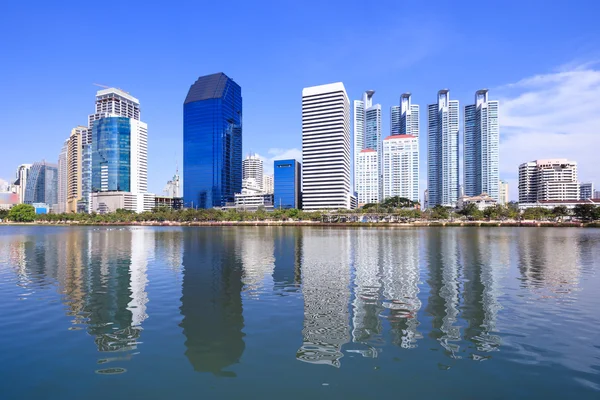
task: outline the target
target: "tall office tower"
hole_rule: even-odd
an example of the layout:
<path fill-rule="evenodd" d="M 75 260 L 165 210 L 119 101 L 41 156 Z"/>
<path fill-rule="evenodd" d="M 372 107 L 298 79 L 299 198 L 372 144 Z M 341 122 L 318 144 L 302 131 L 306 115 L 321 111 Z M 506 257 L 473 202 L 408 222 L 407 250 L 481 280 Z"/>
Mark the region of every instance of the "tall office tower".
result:
<path fill-rule="evenodd" d="M 272 175 L 265 174 L 264 176 L 263 174 L 262 185 L 262 189 L 263 193 L 269 194 L 273 194 L 274 192 L 274 176 Z"/>
<path fill-rule="evenodd" d="M 534 203 L 538 201 L 550 201 L 579 200 L 580 196 L 580 189 L 577 177 L 577 163 L 566 159 L 545 159 L 524 163 L 519 166 L 519 203 Z"/>
<path fill-rule="evenodd" d="M 66 212 L 67 200 L 67 181 L 68 169 L 67 160 L 68 148 L 69 140 L 67 139 L 64 143 L 58 158 L 58 171 L 57 194 L 57 212 L 62 213 Z"/>
<path fill-rule="evenodd" d="M 302 89 L 302 168 L 303 210 L 351 209 L 352 203 L 350 176 L 350 138 L 349 125 L 350 104 L 343 83 L 339 82 Z"/>
<path fill-rule="evenodd" d="M 96 96 L 95 109 L 95 113 L 88 116 L 88 138 L 84 144 L 91 143 L 92 139 L 92 128 L 95 121 L 108 116 L 120 116 L 136 120 L 140 120 L 140 105 L 139 100 L 123 90 L 115 88 L 108 88 L 97 91 Z"/>
<path fill-rule="evenodd" d="M 301 203 L 301 163 L 294 159 L 287 160 L 278 160 L 274 161 L 274 208 L 286 209 L 291 208 L 299 209 L 301 206 L 300 201 Z"/>
<path fill-rule="evenodd" d="M 43 161 L 34 163 L 31 168 L 28 176 L 24 203 L 28 204 L 41 203 L 46 204 L 52 208 L 56 207 L 58 203 L 57 191 L 58 187 L 58 168 L 57 164 L 53 164 Z"/>
<path fill-rule="evenodd" d="M 15 186 L 16 192 L 18 194 L 20 203 L 24 203 L 28 177 L 32 164 L 22 164 L 17 168 L 15 181 L 13 182 L 13 186 Z"/>
<path fill-rule="evenodd" d="M 594 186 L 592 182 L 582 183 L 584 182 L 580 183 L 580 200 L 585 200 L 589 199 L 594 198 Z"/>
<path fill-rule="evenodd" d="M 258 187 L 262 190 L 264 189 L 263 184 L 263 161 L 256 155 L 249 155 L 242 161 L 242 180 L 243 178 L 242 186 L 245 187 L 247 186 L 243 183 L 248 183 L 248 179 L 254 181 Z"/>
<path fill-rule="evenodd" d="M 419 105 L 412 104 L 411 93 L 405 93 L 401 95 L 400 102 L 399 130 L 398 134 L 405 135 L 411 135 L 418 138 L 420 134 L 420 125 L 419 118 L 420 110 Z"/>
<path fill-rule="evenodd" d="M 371 203 L 379 203 L 380 199 L 379 195 L 380 187 L 379 171 L 380 167 L 379 157 L 377 151 L 369 148 L 370 149 L 363 149 L 358 155 L 356 162 L 357 168 L 355 174 L 355 178 L 357 186 L 358 200 L 359 207 L 360 206 Z"/>
<path fill-rule="evenodd" d="M 354 100 L 354 140 L 355 142 L 354 155 L 355 191 L 359 193 L 359 198 L 361 197 L 356 180 L 356 174 L 359 168 L 363 170 L 365 168 L 358 165 L 358 160 L 365 158 L 360 156 L 362 150 L 367 149 L 372 149 L 376 151 L 380 159 L 381 155 L 381 104 L 372 105 L 372 100 L 375 90 L 368 90 L 363 95 L 362 101 L 358 100 Z M 381 175 L 381 167 L 378 171 L 378 182 Z M 379 192 L 382 192 L 380 187 Z M 378 193 L 378 198 L 381 196 Z"/>
<path fill-rule="evenodd" d="M 419 202 L 419 141 L 417 136 L 406 134 L 388 136 L 383 142 L 383 195 L 384 199 L 397 196 L 407 198 L 415 202 Z"/>
<path fill-rule="evenodd" d="M 400 128 L 401 110 L 400 106 L 392 106 L 390 109 L 390 135 L 396 135 L 400 134 Z"/>
<path fill-rule="evenodd" d="M 201 77 L 191 86 L 184 103 L 184 167 L 183 171 L 184 185 L 184 206 L 189 207 L 210 208 L 223 206 L 228 202 L 234 202 L 234 195 L 242 190 L 242 100 L 241 87 L 224 73 L 217 73 Z"/>
<path fill-rule="evenodd" d="M 146 123 L 131 118 L 120 116 L 108 116 L 94 121 L 92 130 L 91 159 L 91 176 L 92 210 L 100 212 L 114 211 L 118 208 L 123 208 L 138 212 L 148 211 L 154 207 L 154 198 L 150 199 L 151 195 L 147 193 L 147 127 Z"/>
<path fill-rule="evenodd" d="M 458 199 L 459 175 L 459 166 L 458 162 L 459 154 L 458 140 L 459 130 L 459 101 L 450 99 L 449 90 L 445 89 L 438 92 L 437 103 L 428 105 L 428 181 L 429 207 L 434 207 L 438 205 L 455 207 Z"/>
<path fill-rule="evenodd" d="M 504 181 L 505 180 L 500 180 L 499 183 L 499 198 L 498 203 L 501 204 L 508 204 L 509 202 L 509 187 L 508 182 Z"/>
<path fill-rule="evenodd" d="M 66 196 L 67 200 L 66 213 L 86 212 L 87 211 L 81 202 L 82 208 L 78 210 L 78 205 L 83 197 L 83 155 L 83 142 L 87 140 L 88 127 L 79 126 L 72 129 L 70 137 L 68 141 L 67 158 L 67 192 Z M 91 186 L 87 192 L 88 197 L 91 192 Z M 91 179 L 91 169 L 89 175 Z M 86 200 L 85 205 L 88 205 Z M 91 159 L 90 166 L 91 168 Z"/>
<path fill-rule="evenodd" d="M 488 89 L 476 91 L 474 104 L 466 106 L 464 114 L 464 187 L 466 196 L 475 196 L 485 193 L 497 201 L 499 200 L 499 102 L 488 100 Z"/>

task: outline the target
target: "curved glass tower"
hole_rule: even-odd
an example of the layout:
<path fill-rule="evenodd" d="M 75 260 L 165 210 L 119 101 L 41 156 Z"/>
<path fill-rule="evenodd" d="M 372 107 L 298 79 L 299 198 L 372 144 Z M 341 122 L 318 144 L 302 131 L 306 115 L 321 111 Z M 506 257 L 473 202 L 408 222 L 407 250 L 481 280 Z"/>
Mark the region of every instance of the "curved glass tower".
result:
<path fill-rule="evenodd" d="M 191 86 L 184 103 L 184 163 L 183 175 L 185 207 L 208 208 L 224 206 L 228 202 L 234 202 L 234 194 L 241 192 L 242 184 L 242 104 L 241 87 L 223 73 L 218 73 L 201 77 Z"/>

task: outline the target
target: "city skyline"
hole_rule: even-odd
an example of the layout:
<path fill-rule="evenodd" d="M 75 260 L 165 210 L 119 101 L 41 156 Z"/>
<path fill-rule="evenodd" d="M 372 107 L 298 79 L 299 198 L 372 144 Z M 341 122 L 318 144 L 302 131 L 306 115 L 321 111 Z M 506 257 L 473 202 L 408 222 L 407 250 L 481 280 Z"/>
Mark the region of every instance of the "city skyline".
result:
<path fill-rule="evenodd" d="M 600 106 L 594 94 L 600 80 L 600 69 L 592 43 L 597 43 L 600 37 L 589 11 L 598 7 L 595 3 L 570 12 L 574 16 L 565 22 L 558 10 L 521 3 L 518 20 L 508 8 L 497 11 L 487 22 L 488 28 L 473 40 L 468 21 L 480 12 L 466 5 L 431 7 L 413 4 L 406 6 L 389 2 L 384 8 L 362 4 L 360 12 L 350 5 L 343 10 L 343 18 L 331 18 L 341 10 L 326 4 L 315 21 L 328 21 L 322 32 L 301 31 L 298 20 L 309 17 L 309 7 L 294 6 L 294 12 L 279 16 L 275 27 L 282 33 L 265 42 L 264 35 L 273 29 L 271 13 L 260 14 L 260 8 L 238 3 L 234 28 L 214 41 L 194 42 L 183 23 L 163 36 L 149 28 L 164 19 L 154 8 L 141 10 L 133 4 L 124 5 L 123 12 L 140 12 L 140 19 L 131 22 L 145 61 L 143 71 L 139 67 L 140 57 L 124 47 L 111 49 L 111 61 L 83 66 L 67 62 L 75 51 L 98 41 L 87 28 L 74 35 L 66 27 L 94 10 L 87 4 L 67 6 L 51 20 L 41 17 L 50 5 L 40 5 L 39 14 L 30 15 L 23 5 L 13 3 L 3 13 L 2 31 L 23 37 L 20 43 L 5 43 L 11 62 L 1 65 L 10 96 L 0 100 L 3 111 L 12 117 L 0 121 L 3 145 L 11 149 L 0 159 L 0 179 L 12 180 L 16 166 L 44 159 L 55 162 L 63 140 L 74 126 L 85 124 L 90 105 L 84 100 L 95 94 L 94 82 L 127 89 L 143 101 L 145 120 L 151 128 L 149 139 L 149 192 L 159 193 L 183 159 L 182 140 L 177 134 L 182 128 L 180 104 L 191 81 L 202 75 L 224 70 L 245 88 L 244 154 L 251 150 L 264 158 L 268 173 L 275 157 L 300 159 L 299 90 L 304 87 L 342 80 L 351 99 L 358 98 L 365 88 L 374 88 L 382 108 L 382 137 L 390 133 L 389 107 L 396 104 L 399 94 L 411 90 L 415 104 L 431 104 L 438 89 L 447 86 L 462 104 L 470 104 L 474 91 L 486 86 L 502 104 L 500 177 L 516 188 L 519 163 L 540 158 L 564 157 L 578 161 L 581 181 L 600 182 L 592 150 L 599 140 L 593 133 L 600 117 L 592 111 Z M 465 57 L 476 43 L 495 47 L 494 53 L 479 54 L 477 63 L 465 64 Z M 366 14 L 379 21 L 373 29 L 355 39 L 354 27 Z M 175 21 L 197 11 L 199 4 L 172 11 Z M 356 58 L 352 49 L 369 44 L 371 57 Z M 201 35 L 219 27 L 216 21 L 210 21 L 196 32 Z M 400 41 L 408 48 L 401 54 L 385 50 Z M 546 21 L 561 20 L 561 32 L 547 29 Z M 31 21 L 30 29 L 14 24 L 26 15 Z M 213 4 L 202 12 L 222 12 L 223 6 Z M 228 46 L 239 49 L 236 53 L 222 54 L 222 49 Z M 358 41 L 348 48 L 344 44 L 349 36 Z M 419 148 L 424 149 L 427 141 L 422 133 Z M 22 142 L 24 137 L 31 137 L 25 152 Z M 420 194 L 425 188 L 425 176 L 422 172 Z M 439 68 L 438 57 L 444 55 L 444 68 Z M 421 126 L 425 129 L 425 112 L 421 110 Z M 502 23 L 507 18 L 514 18 L 509 27 Z M 45 101 L 45 94 L 52 94 L 53 101 Z M 447 41 L 453 44 L 453 51 L 447 51 Z M 427 158 L 421 155 L 421 172 Z M 266 117 L 267 103 L 273 112 Z M 516 199 L 516 191 L 511 189 L 511 199 Z"/>

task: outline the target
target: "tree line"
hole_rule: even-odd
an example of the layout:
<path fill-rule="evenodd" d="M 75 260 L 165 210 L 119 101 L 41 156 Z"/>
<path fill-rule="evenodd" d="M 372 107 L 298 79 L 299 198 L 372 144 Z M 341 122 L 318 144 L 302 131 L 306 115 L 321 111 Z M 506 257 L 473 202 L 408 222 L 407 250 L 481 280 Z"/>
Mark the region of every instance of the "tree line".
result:
<path fill-rule="evenodd" d="M 263 208 L 253 211 L 206 209 L 193 209 L 173 210 L 161 207 L 148 212 L 138 213 L 122 209 L 107 214 L 87 213 L 60 213 L 36 214 L 33 205 L 21 204 L 13 207 L 9 210 L 0 210 L 0 220 L 7 220 L 17 222 L 73 222 L 94 224 L 99 223 L 166 222 L 191 222 L 263 221 L 267 220 L 278 221 L 288 220 L 299 221 L 322 221 L 324 212 L 311 212 L 295 209 L 277 209 L 268 212 Z M 383 214 L 392 215 L 408 221 L 427 220 L 447 220 L 492 221 L 515 220 L 562 221 L 566 218 L 573 217 L 584 222 L 600 221 L 600 207 L 592 204 L 581 204 L 570 210 L 563 205 L 550 209 L 539 207 L 529 208 L 521 212 L 516 203 L 489 207 L 482 211 L 473 204 L 467 205 L 464 209 L 456 211 L 447 207 L 437 206 L 423 211 L 417 208 L 419 204 L 403 198 L 392 198 L 378 204 L 368 204 L 358 210 L 336 210 L 336 214 L 356 215 Z"/>

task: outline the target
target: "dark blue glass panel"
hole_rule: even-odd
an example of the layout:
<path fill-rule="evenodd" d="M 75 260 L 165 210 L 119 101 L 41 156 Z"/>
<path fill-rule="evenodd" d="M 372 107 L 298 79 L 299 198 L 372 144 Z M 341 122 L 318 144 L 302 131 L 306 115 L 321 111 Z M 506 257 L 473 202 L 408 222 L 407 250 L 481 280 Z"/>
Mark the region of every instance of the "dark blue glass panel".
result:
<path fill-rule="evenodd" d="M 117 191 L 130 192 L 131 162 L 131 126 L 130 119 L 125 117 L 107 117 L 94 122 L 92 137 L 92 155 L 91 159 L 92 183 L 92 192 L 107 191 Z"/>
<path fill-rule="evenodd" d="M 301 180 L 300 171 L 300 164 L 297 160 L 276 160 L 274 163 L 274 207 L 283 209 L 288 208 L 300 208 L 299 200 L 300 196 L 300 184 Z"/>
<path fill-rule="evenodd" d="M 204 208 L 219 207 L 234 201 L 234 194 L 241 191 L 242 181 L 242 106 L 241 87 L 225 75 L 221 73 L 199 78 L 190 89 L 184 105 L 184 167 L 183 174 L 185 207 Z"/>

